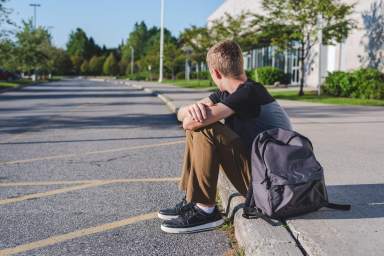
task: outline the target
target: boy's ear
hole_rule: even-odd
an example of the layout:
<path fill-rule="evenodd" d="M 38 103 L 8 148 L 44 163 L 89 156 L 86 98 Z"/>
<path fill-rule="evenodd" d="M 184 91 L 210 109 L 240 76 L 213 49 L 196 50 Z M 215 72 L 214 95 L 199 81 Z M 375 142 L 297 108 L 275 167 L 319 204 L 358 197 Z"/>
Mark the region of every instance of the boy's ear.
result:
<path fill-rule="evenodd" d="M 217 79 L 222 79 L 222 76 L 220 72 L 216 69 L 214 69 L 213 72 Z"/>

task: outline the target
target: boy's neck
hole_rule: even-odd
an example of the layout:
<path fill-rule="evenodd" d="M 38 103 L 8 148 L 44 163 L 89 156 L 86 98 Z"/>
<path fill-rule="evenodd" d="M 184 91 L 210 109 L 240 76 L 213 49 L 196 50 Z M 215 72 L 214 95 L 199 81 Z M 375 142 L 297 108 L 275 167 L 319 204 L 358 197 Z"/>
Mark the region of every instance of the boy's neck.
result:
<path fill-rule="evenodd" d="M 227 92 L 231 94 L 237 90 L 239 86 L 247 81 L 247 78 L 245 74 L 244 74 L 238 78 L 228 78 L 226 82 L 225 80 L 225 85 L 224 85 Z"/>

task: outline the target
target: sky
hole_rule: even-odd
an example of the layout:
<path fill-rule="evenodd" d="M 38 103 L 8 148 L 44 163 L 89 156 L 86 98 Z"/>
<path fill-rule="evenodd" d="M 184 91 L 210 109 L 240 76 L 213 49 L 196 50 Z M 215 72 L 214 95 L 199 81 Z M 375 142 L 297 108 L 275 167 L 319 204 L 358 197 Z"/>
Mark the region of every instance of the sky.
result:
<path fill-rule="evenodd" d="M 37 25 L 48 27 L 53 37 L 53 41 L 56 46 L 65 47 L 70 32 L 78 27 L 84 29 L 88 36 L 92 36 L 99 45 L 105 45 L 108 47 L 117 47 L 122 41 L 127 39 L 128 35 L 132 31 L 134 23 L 144 20 L 148 26 L 160 26 L 160 0 L 10 0 L 6 5 L 14 10 L 11 16 L 13 21 L 20 25 L 22 20 L 27 20 L 33 17 L 33 8 L 28 4 L 35 3 L 41 4 L 41 7 L 37 8 Z M 222 4 L 223 0 L 165 0 L 165 27 L 171 31 L 174 36 L 178 36 L 183 29 L 192 25 L 202 26 L 206 25 L 208 16 Z"/>

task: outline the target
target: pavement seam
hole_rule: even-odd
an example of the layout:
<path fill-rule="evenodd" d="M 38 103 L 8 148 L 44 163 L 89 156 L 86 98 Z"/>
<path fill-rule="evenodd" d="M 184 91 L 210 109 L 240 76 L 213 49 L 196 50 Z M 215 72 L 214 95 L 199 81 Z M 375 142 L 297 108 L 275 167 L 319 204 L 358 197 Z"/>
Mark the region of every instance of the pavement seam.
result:
<path fill-rule="evenodd" d="M 182 144 L 186 142 L 184 140 L 180 140 L 178 141 L 173 141 L 161 143 L 154 144 L 140 145 L 128 147 L 119 148 L 96 151 L 92 151 L 83 153 L 76 153 L 57 155 L 42 157 L 33 158 L 20 160 L 0 161 L 0 166 L 3 165 L 8 165 L 25 163 L 48 160 L 63 159 L 73 157 L 85 156 L 92 155 L 107 153 L 112 153 L 132 150 L 137 149 L 143 149 L 156 147 L 163 146 L 167 146 L 171 145 Z"/>

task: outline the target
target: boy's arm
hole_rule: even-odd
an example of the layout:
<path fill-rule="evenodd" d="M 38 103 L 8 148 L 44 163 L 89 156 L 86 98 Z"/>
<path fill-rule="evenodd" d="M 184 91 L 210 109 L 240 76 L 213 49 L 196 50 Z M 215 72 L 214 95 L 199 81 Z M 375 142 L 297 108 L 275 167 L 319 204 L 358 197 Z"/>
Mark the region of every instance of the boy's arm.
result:
<path fill-rule="evenodd" d="M 190 116 L 186 116 L 183 120 L 183 128 L 186 130 L 196 130 L 200 128 L 204 127 L 219 121 L 235 113 L 232 109 L 221 103 L 219 103 L 211 106 L 207 106 L 206 109 L 207 116 L 204 120 L 200 122 L 196 120 Z"/>
<path fill-rule="evenodd" d="M 209 97 L 207 97 L 193 104 L 184 106 L 179 109 L 177 113 L 177 118 L 181 123 L 188 116 L 195 116 L 198 121 L 199 117 L 203 119 L 206 114 L 206 107 L 215 105 L 212 102 Z"/>

